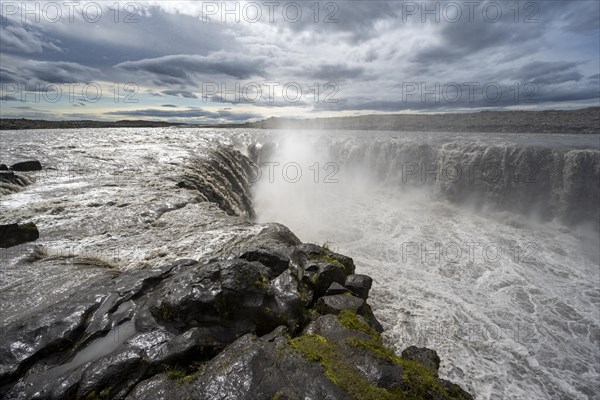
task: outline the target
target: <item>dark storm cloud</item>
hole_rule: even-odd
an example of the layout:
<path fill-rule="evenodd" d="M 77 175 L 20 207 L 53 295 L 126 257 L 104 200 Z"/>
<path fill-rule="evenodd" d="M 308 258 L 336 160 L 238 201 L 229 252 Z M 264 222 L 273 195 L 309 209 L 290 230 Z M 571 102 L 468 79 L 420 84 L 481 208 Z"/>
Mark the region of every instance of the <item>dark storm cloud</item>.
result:
<path fill-rule="evenodd" d="M 401 12 L 402 2 L 374 0 L 374 1 L 301 2 L 302 17 L 298 22 L 281 24 L 281 26 L 298 31 L 307 31 L 312 32 L 317 30 L 330 33 L 338 33 L 345 34 L 351 42 L 355 43 L 365 41 L 377 35 L 375 27 L 378 22 L 386 20 L 395 20 Z M 318 13 L 314 8 L 318 7 Z"/>
<path fill-rule="evenodd" d="M 75 63 L 66 62 L 29 61 L 23 68 L 22 76 L 27 78 L 50 83 L 66 83 L 89 82 L 96 80 L 102 79 L 103 75 L 100 70 Z"/>
<path fill-rule="evenodd" d="M 194 98 L 198 98 L 195 94 L 189 91 L 183 90 L 170 89 L 168 90 L 163 90 L 161 93 L 168 96 L 173 96 L 186 98 L 190 98 L 190 99 Z"/>
<path fill-rule="evenodd" d="M 300 76 L 304 76 L 310 79 L 322 82 L 334 81 L 337 82 L 361 78 L 365 75 L 365 67 L 354 67 L 345 65 L 341 63 L 337 63 L 335 64 L 325 64 L 316 66 L 309 68 L 299 74 Z"/>
<path fill-rule="evenodd" d="M 5 83 L 17 82 L 20 80 L 16 78 L 16 77 L 14 72 L 3 68 L 0 68 L 0 82 Z"/>
<path fill-rule="evenodd" d="M 512 78 L 521 82 L 532 82 L 549 85 L 562 83 L 572 81 L 578 81 L 583 78 L 583 75 L 576 70 L 577 66 L 581 63 L 573 62 L 566 62 L 562 61 L 558 62 L 546 62 L 534 61 L 523 66 L 514 71 Z"/>
<path fill-rule="evenodd" d="M 225 110 L 211 111 L 199 108 L 190 108 L 192 109 L 173 110 L 145 109 L 126 111 L 114 111 L 105 113 L 105 115 L 114 115 L 136 117 L 143 117 L 166 118 L 164 119 L 173 118 L 202 119 L 223 119 L 239 121 L 243 121 L 255 118 L 259 118 L 262 116 L 254 113 L 236 113 Z"/>
<path fill-rule="evenodd" d="M 58 2 L 64 17 L 55 23 L 45 22 L 43 18 L 37 23 L 32 23 L 33 17 L 28 18 L 29 24 L 20 23 L 21 13 L 7 18 L 1 17 L 2 40 L 0 46 L 3 52 L 10 51 L 30 54 L 37 57 L 40 52 L 46 61 L 65 61 L 88 65 L 107 67 L 130 60 L 153 58 L 174 54 L 197 54 L 204 55 L 237 45 L 232 36 L 244 27 L 200 23 L 197 17 L 180 12 L 167 12 L 156 6 L 150 6 L 142 2 L 94 2 L 103 8 L 102 18 L 93 23 L 86 22 L 82 17 L 82 4 L 75 6 L 74 20 L 69 21 L 69 2 Z M 122 10 L 132 5 L 140 7 L 133 15 Z M 119 4 L 122 13 L 115 15 L 115 4 Z M 135 21 L 124 22 L 127 16 L 131 17 Z M 160 28 L 157 34 L 148 34 Z M 26 3 L 16 2 L 20 5 Z M 118 23 L 113 22 L 118 18 Z"/>
<path fill-rule="evenodd" d="M 309 105 L 310 101 L 292 99 L 288 100 L 284 99 L 270 99 L 266 96 L 258 96 L 256 93 L 248 94 L 240 92 L 237 96 L 228 95 L 224 97 L 220 95 L 214 95 L 207 98 L 214 103 L 222 103 L 234 105 L 243 104 L 262 107 L 273 107 L 277 108 L 290 107 L 300 107 Z M 256 101 L 252 100 L 257 97 Z M 248 98 L 243 97 L 247 95 Z"/>
<path fill-rule="evenodd" d="M 0 36 L 2 39 L 0 42 L 0 52 L 33 54 L 34 53 L 41 53 L 45 50 L 49 50 L 53 52 L 62 53 L 62 49 L 54 42 L 45 38 L 42 32 L 34 26 L 21 25 L 7 18 L 0 17 Z"/>
<path fill-rule="evenodd" d="M 263 76 L 266 59 L 257 57 L 248 57 L 220 52 L 207 56 L 191 55 L 187 54 L 166 56 L 157 58 L 126 62 L 118 64 L 116 68 L 135 73 L 146 73 L 154 77 L 155 81 L 162 82 L 168 85 L 177 84 L 193 85 L 197 76 L 229 76 L 238 79 L 247 79 L 256 76 Z"/>
<path fill-rule="evenodd" d="M 583 81 L 576 85 L 566 83 L 549 85 L 532 84 L 528 86 L 521 86 L 515 93 L 515 86 L 493 83 L 486 91 L 483 85 L 479 85 L 470 93 L 464 86 L 461 92 L 451 91 L 444 92 L 441 85 L 435 92 L 433 82 L 426 85 L 428 92 L 416 89 L 416 92 L 402 91 L 388 93 L 388 99 L 374 100 L 368 97 L 360 97 L 340 98 L 337 103 L 327 102 L 315 103 L 314 109 L 320 111 L 372 111 L 395 112 L 410 110 L 442 111 L 456 109 L 464 109 L 499 108 L 519 106 L 531 106 L 549 104 L 557 102 L 571 102 L 598 99 L 600 85 Z"/>
<path fill-rule="evenodd" d="M 550 1 L 536 2 L 539 6 L 545 18 L 551 19 L 557 22 L 560 27 L 572 32 L 584 33 L 600 29 L 600 2 L 593 0 L 578 0 L 576 1 Z"/>
<path fill-rule="evenodd" d="M 540 37 L 543 32 L 537 24 L 523 25 L 525 24 L 511 26 L 506 23 L 491 23 L 478 20 L 472 23 L 456 24 L 443 24 L 438 34 L 440 42 L 434 45 L 428 46 L 416 51 L 411 57 L 413 61 L 420 65 L 432 65 L 462 62 L 466 64 L 465 58 L 475 56 L 482 51 L 520 43 L 522 45 L 527 42 Z"/>
<path fill-rule="evenodd" d="M 25 83 L 28 90 L 41 91 L 33 83 L 131 82 L 138 83 L 141 110 L 125 111 L 133 116 L 163 118 L 200 118 L 238 121 L 241 117 L 256 118 L 260 115 L 233 112 L 243 105 L 270 108 L 278 115 L 285 115 L 284 107 L 298 108 L 305 111 L 291 110 L 295 115 L 325 110 L 342 111 L 393 111 L 519 106 L 509 95 L 495 103 L 480 100 L 449 102 L 403 100 L 399 91 L 405 81 L 475 82 L 501 82 L 503 90 L 510 90 L 510 82 L 534 82 L 539 86 L 536 100 L 542 104 L 598 99 L 598 52 L 600 32 L 600 1 L 518 1 L 521 11 L 518 24 L 514 22 L 510 2 L 500 2 L 505 16 L 495 24 L 482 20 L 480 11 L 475 21 L 447 22 L 422 22 L 420 14 L 404 19 L 407 3 L 423 7 L 423 1 L 361 1 L 319 2 L 318 22 L 314 21 L 314 1 L 301 3 L 303 18 L 297 24 L 281 19 L 281 3 L 275 23 L 238 24 L 215 21 L 203 23 L 198 13 L 200 6 L 193 2 L 158 2 L 143 6 L 146 12 L 137 15 L 138 23 L 113 23 L 110 12 L 98 23 L 92 24 L 79 20 L 69 24 L 23 24 L 16 20 L 7 20 L 0 24 L 2 65 L 0 79 L 2 83 Z M 296 81 L 303 89 L 315 83 L 339 83 L 338 103 L 314 103 L 309 88 L 298 102 L 285 101 L 281 96 L 266 102 L 266 91 L 256 104 L 230 94 L 251 80 L 256 83 L 275 81 L 282 85 Z M 211 92 L 212 101 L 232 105 L 231 113 L 186 107 L 204 92 L 203 83 L 226 85 L 227 94 Z M 522 23 L 529 13 L 522 7 L 530 3 L 539 8 L 535 15 L 537 23 Z M 88 104 L 87 110 L 98 113 L 99 105 Z M 104 115 L 131 115 L 116 110 Z M 154 106 L 157 97 L 162 98 L 163 106 Z M 5 90 L 1 95 L 7 98 L 15 95 Z M 246 96 L 252 98 L 254 93 L 251 88 Z"/>

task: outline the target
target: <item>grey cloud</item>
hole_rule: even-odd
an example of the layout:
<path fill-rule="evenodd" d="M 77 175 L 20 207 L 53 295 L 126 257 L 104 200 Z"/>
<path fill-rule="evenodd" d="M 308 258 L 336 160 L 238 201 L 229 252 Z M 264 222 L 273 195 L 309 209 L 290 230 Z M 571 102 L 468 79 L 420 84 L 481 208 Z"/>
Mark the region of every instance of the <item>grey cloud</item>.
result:
<path fill-rule="evenodd" d="M 43 33 L 36 30 L 30 26 L 22 25 L 18 25 L 10 20 L 1 17 L 2 22 L 0 25 L 0 36 L 2 39 L 0 42 L 0 52 L 10 52 L 30 54 L 41 53 L 46 49 L 52 51 L 61 53 L 62 49 L 53 42 L 43 37 Z"/>
<path fill-rule="evenodd" d="M 168 118 L 206 119 L 223 119 L 231 121 L 244 121 L 255 118 L 260 118 L 261 115 L 253 113 L 237 113 L 224 110 L 220 110 L 215 112 L 198 108 L 190 108 L 192 109 L 172 110 L 148 109 L 144 109 L 128 111 L 115 111 L 104 113 L 107 115 L 115 115 L 137 117 L 150 117 L 167 119 Z"/>
<path fill-rule="evenodd" d="M 324 23 L 326 2 L 320 2 L 320 22 L 314 23 L 311 8 L 313 2 L 302 3 L 304 15 L 301 23 L 282 22 L 281 14 L 276 24 L 240 24 L 202 23 L 184 3 L 165 3 L 140 16 L 139 24 L 114 24 L 109 17 L 94 25 L 79 22 L 68 26 L 59 24 L 19 25 L 12 21 L 2 25 L 0 82 L 5 83 L 23 82 L 33 91 L 48 90 L 33 87 L 33 81 L 55 83 L 88 82 L 102 78 L 115 82 L 136 82 L 140 87 L 140 101 L 162 97 L 157 108 L 162 111 L 195 113 L 192 118 L 228 118 L 214 111 L 174 107 L 180 100 L 200 97 L 201 82 L 225 83 L 230 90 L 237 81 L 258 81 L 299 82 L 303 88 L 314 82 L 340 82 L 339 104 L 287 103 L 277 95 L 275 102 L 261 101 L 253 103 L 215 96 L 212 100 L 232 104 L 234 110 L 241 104 L 263 107 L 303 107 L 307 114 L 312 109 L 394 111 L 413 109 L 465 108 L 515 106 L 509 98 L 497 104 L 459 103 L 401 102 L 397 93 L 402 80 L 421 80 L 499 82 L 537 82 L 540 86 L 539 101 L 548 103 L 598 98 L 598 18 L 599 6 L 597 1 L 537 1 L 539 24 L 514 23 L 509 2 L 502 2 L 505 14 L 501 22 L 422 23 L 417 15 L 407 23 L 401 20 L 402 2 L 388 1 L 338 1 L 337 23 Z M 140 104 L 141 112 L 150 113 L 150 104 Z M 101 106 L 89 104 L 90 112 Z M 521 18 L 527 15 L 522 9 Z"/>
<path fill-rule="evenodd" d="M 5 83 L 9 83 L 18 82 L 19 80 L 15 78 L 15 73 L 12 71 L 2 68 L 0 68 L 0 82 Z"/>
<path fill-rule="evenodd" d="M 302 74 L 308 78 L 322 82 L 339 82 L 359 78 L 365 75 L 365 69 L 362 67 L 354 67 L 345 65 L 341 63 L 335 64 L 326 64 L 315 66 Z"/>
<path fill-rule="evenodd" d="M 172 89 L 167 89 L 169 90 L 164 90 L 163 89 L 162 94 L 170 96 L 174 96 L 186 98 L 198 98 L 195 94 L 189 91 Z"/>
<path fill-rule="evenodd" d="M 541 36 L 543 32 L 536 24 L 526 25 L 522 24 L 492 23 L 481 21 L 476 21 L 471 23 L 455 24 L 444 24 L 438 34 L 441 43 L 418 50 L 412 57 L 412 61 L 420 65 L 443 64 L 459 62 L 465 62 L 466 57 L 473 56 L 482 51 L 507 46 L 512 46 L 516 43 L 523 44 Z"/>
<path fill-rule="evenodd" d="M 555 20 L 558 26 L 570 32 L 584 33 L 600 29 L 600 2 L 592 0 L 580 0 L 578 1 L 553 1 L 535 2 L 539 5 L 540 11 L 544 18 Z"/>
<path fill-rule="evenodd" d="M 24 74 L 29 80 L 34 79 L 50 83 L 66 83 L 89 82 L 95 79 L 101 79 L 103 75 L 100 70 L 75 63 L 65 62 L 29 61 L 23 68 Z"/>
<path fill-rule="evenodd" d="M 282 16 L 282 10 L 277 17 L 281 27 L 297 31 L 318 31 L 329 33 L 340 33 L 345 35 L 347 39 L 354 43 L 362 42 L 374 37 L 377 33 L 375 27 L 382 20 L 395 20 L 401 11 L 400 2 L 379 0 L 377 1 L 353 1 L 313 2 L 300 2 L 302 10 L 302 18 L 296 23 L 286 21 Z M 319 8 L 318 14 L 315 10 L 316 4 Z M 289 12 L 293 16 L 293 11 Z"/>
<path fill-rule="evenodd" d="M 155 82 L 171 85 L 175 84 L 193 85 L 197 76 L 228 76 L 238 79 L 246 79 L 256 76 L 264 76 L 264 68 L 267 61 L 263 58 L 234 55 L 223 52 L 219 52 L 206 56 L 192 55 L 188 54 L 174 55 L 136 61 L 130 61 L 118 64 L 116 68 L 136 73 L 143 72 L 155 77 Z"/>
<path fill-rule="evenodd" d="M 265 95 L 263 99 L 262 97 L 256 101 L 251 101 L 255 95 L 255 93 L 248 94 L 248 100 L 243 96 L 246 94 L 239 94 L 238 98 L 236 99 L 231 96 L 226 96 L 214 95 L 210 97 L 210 101 L 214 103 L 224 103 L 234 105 L 239 104 L 243 104 L 255 106 L 266 107 L 273 107 L 277 108 L 286 107 L 292 107 L 305 106 L 309 104 L 305 101 L 301 99 L 295 102 L 289 101 L 284 100 L 286 99 L 270 99 Z"/>
<path fill-rule="evenodd" d="M 495 89 L 489 91 L 486 98 L 483 89 L 483 84 L 476 88 L 472 97 L 465 88 L 458 97 L 452 92 L 443 93 L 440 87 L 436 94 L 424 94 L 419 90 L 413 94 L 405 94 L 399 93 L 393 98 L 377 100 L 364 96 L 358 96 L 339 99 L 338 103 L 329 103 L 323 102 L 315 104 L 314 109 L 318 111 L 345 111 L 352 110 L 394 112 L 410 110 L 431 110 L 440 111 L 456 109 L 499 108 L 515 106 L 529 106 L 537 104 L 546 104 L 560 102 L 567 102 L 598 99 L 598 86 L 582 83 L 578 85 L 573 85 L 565 83 L 550 85 L 537 85 L 529 87 L 521 87 L 518 96 L 515 95 L 515 88 L 511 85 L 493 84 L 501 89 L 497 98 Z M 434 86 L 432 82 L 425 86 L 431 90 Z"/>
<path fill-rule="evenodd" d="M 574 69 L 581 63 L 560 61 L 553 62 L 546 62 L 536 61 L 527 64 L 514 71 L 512 78 L 521 82 L 534 82 L 540 84 L 555 84 L 572 81 L 578 81 L 583 78 L 583 75 Z"/>

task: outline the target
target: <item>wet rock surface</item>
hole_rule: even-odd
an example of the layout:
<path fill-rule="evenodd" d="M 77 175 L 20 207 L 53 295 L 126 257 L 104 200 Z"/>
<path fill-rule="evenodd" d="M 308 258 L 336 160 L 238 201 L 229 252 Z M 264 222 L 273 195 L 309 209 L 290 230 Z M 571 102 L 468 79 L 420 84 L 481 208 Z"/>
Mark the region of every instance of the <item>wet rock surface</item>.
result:
<path fill-rule="evenodd" d="M 406 359 L 415 361 L 423 364 L 434 370 L 438 370 L 440 365 L 440 359 L 435 351 L 425 348 L 420 348 L 415 346 L 411 346 L 402 351 L 402 357 Z"/>
<path fill-rule="evenodd" d="M 367 299 L 370 290 L 373 282 L 372 278 L 366 275 L 356 274 L 351 274 L 346 279 L 345 286 L 360 297 L 364 299 Z"/>
<path fill-rule="evenodd" d="M 42 166 L 40 162 L 36 160 L 32 160 L 28 161 L 25 161 L 16 163 L 11 166 L 10 169 L 14 171 L 20 171 L 25 172 L 34 171 L 38 171 L 42 170 Z"/>
<path fill-rule="evenodd" d="M 379 333 L 381 328 L 364 299 L 351 293 L 342 285 L 355 269 L 352 259 L 315 245 L 300 244 L 296 237 L 282 226 L 275 224 L 261 232 L 237 254 L 204 263 L 184 259 L 158 268 L 117 273 L 107 268 L 94 268 L 86 273 L 89 278 L 78 285 L 62 287 L 56 284 L 44 294 L 45 299 L 34 307 L 4 320 L 4 339 L 0 347 L 0 396 L 7 399 L 68 399 L 72 398 L 151 399 L 189 399 L 324 398 L 333 399 L 370 398 L 405 398 L 412 393 L 421 393 L 416 398 L 471 398 L 464 391 L 437 378 L 437 367 L 427 362 L 431 357 L 410 357 L 420 362 L 400 359 L 383 345 Z M 42 257 L 28 265 L 34 268 L 50 261 Z M 323 296 L 331 288 L 346 293 Z M 63 269 L 74 268 L 64 260 Z M 0 296 L 2 305 L 11 299 Z"/>
<path fill-rule="evenodd" d="M 7 169 L 0 169 L 0 195 L 3 195 L 20 191 L 22 188 L 30 183 L 30 180 L 26 177 L 22 175 L 16 173 Z"/>
<path fill-rule="evenodd" d="M 34 223 L 17 224 L 12 224 L 0 225 L 0 248 L 6 248 L 37 240 L 39 237 L 39 232 L 37 227 Z"/>

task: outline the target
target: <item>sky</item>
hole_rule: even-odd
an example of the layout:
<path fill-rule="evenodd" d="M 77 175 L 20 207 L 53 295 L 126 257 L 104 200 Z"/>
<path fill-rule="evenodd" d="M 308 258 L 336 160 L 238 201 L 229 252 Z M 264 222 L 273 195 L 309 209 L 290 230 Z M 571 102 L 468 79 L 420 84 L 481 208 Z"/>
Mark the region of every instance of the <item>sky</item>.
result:
<path fill-rule="evenodd" d="M 249 122 L 272 117 L 308 118 L 385 113 L 430 113 L 477 111 L 487 109 L 570 109 L 600 105 L 600 1 L 565 1 L 278 1 L 0 1 L 0 117 L 7 118 L 122 120 L 141 119 L 205 124 Z"/>

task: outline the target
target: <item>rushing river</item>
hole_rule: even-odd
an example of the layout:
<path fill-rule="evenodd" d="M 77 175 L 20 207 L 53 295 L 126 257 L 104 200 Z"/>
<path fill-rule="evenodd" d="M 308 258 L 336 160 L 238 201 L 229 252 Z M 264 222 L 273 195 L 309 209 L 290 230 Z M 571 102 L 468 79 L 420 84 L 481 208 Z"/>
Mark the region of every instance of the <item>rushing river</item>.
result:
<path fill-rule="evenodd" d="M 0 223 L 35 221 L 43 235 L 37 243 L 48 256 L 70 253 L 123 269 L 156 266 L 177 258 L 207 259 L 255 234 L 261 227 L 246 221 L 279 222 L 289 227 L 301 240 L 322 243 L 354 258 L 359 273 L 371 274 L 375 281 L 371 300 L 389 343 L 399 351 L 412 344 L 434 348 L 443 360 L 441 374 L 483 399 L 596 399 L 600 390 L 600 290 L 599 249 L 600 137 L 596 135 L 433 134 L 385 132 L 302 132 L 165 128 L 1 132 L 0 162 L 8 164 L 26 159 L 40 159 L 46 170 L 28 175 L 32 183 L 21 190 L 2 186 Z M 0 283 L 3 289 L 20 285 L 24 298 L 14 298 L 2 320 L 35 305 L 26 296 L 31 273 L 14 266 L 34 245 L 17 250 L 4 250 Z M 199 181 L 214 169 L 222 179 L 207 180 L 201 198 L 194 191 L 176 188 L 179 181 Z M 195 168 L 213 150 L 224 145 L 243 153 L 225 151 L 214 160 L 210 171 Z M 235 170 L 251 167 L 254 178 L 245 183 Z"/>

